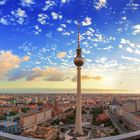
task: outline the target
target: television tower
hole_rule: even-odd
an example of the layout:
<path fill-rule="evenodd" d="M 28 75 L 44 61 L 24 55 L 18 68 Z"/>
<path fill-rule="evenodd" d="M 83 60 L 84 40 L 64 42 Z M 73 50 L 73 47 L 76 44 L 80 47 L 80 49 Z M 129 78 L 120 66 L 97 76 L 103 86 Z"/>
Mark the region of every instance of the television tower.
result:
<path fill-rule="evenodd" d="M 77 92 L 76 107 L 76 117 L 75 128 L 74 132 L 76 135 L 80 135 L 80 136 L 84 135 L 82 127 L 82 115 L 81 100 L 81 67 L 84 63 L 84 60 L 81 55 L 80 40 L 80 23 L 78 23 L 78 48 L 76 50 L 77 53 L 75 58 L 74 59 L 74 63 L 77 67 Z"/>

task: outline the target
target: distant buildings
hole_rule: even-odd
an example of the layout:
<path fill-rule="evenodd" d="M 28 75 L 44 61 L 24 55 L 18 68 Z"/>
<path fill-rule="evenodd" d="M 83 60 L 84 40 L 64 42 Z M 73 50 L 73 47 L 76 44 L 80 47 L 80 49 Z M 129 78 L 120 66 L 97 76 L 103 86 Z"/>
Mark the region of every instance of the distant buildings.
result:
<path fill-rule="evenodd" d="M 22 130 L 25 131 L 31 129 L 38 124 L 44 121 L 49 120 L 52 118 L 52 110 L 50 109 L 48 110 L 47 110 L 36 112 L 32 114 L 29 114 L 25 115 L 27 114 L 20 116 L 20 125 Z"/>
<path fill-rule="evenodd" d="M 109 119 L 109 115 L 108 117 L 107 113 L 103 112 L 105 113 L 99 114 L 99 116 L 97 116 L 96 121 L 99 122 L 103 122 Z"/>
<path fill-rule="evenodd" d="M 58 129 L 56 128 L 50 127 L 46 127 L 36 126 L 32 131 L 28 132 L 26 132 L 22 133 L 23 136 L 36 138 L 50 140 L 55 140 L 58 136 Z"/>
<path fill-rule="evenodd" d="M 121 106 L 117 106 L 114 108 L 110 108 L 114 111 L 112 112 L 115 112 L 117 116 L 121 118 L 125 125 L 131 130 L 139 130 L 140 128 L 140 103 L 129 103 L 125 104 Z"/>

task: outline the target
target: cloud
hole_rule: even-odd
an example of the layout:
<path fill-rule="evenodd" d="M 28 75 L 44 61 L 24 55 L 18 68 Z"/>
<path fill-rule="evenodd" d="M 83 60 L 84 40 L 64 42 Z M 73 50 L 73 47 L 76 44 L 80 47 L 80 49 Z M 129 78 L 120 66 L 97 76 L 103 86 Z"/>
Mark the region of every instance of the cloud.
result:
<path fill-rule="evenodd" d="M 97 76 L 92 76 L 86 75 L 82 75 L 81 78 L 83 80 L 101 80 L 102 78 L 103 77 Z M 71 80 L 74 82 L 78 81 L 77 80 L 77 76 L 74 76 Z"/>
<path fill-rule="evenodd" d="M 65 77 L 64 73 L 60 70 L 56 68 L 50 67 L 49 67 L 45 69 L 35 68 L 29 73 L 26 79 L 28 81 L 36 80 L 41 79 L 48 81 L 63 81 L 69 78 L 67 77 Z"/>
<path fill-rule="evenodd" d="M 44 76 L 45 74 L 44 70 L 43 70 L 39 68 L 34 68 L 28 75 L 26 79 L 28 81 L 37 80 L 35 79 L 40 78 Z"/>
<path fill-rule="evenodd" d="M 67 53 L 65 52 L 61 52 L 57 53 L 57 58 L 60 58 L 61 59 L 65 57 Z"/>
<path fill-rule="evenodd" d="M 46 76 L 45 80 L 50 81 L 63 81 L 69 78 L 65 77 L 64 73 L 58 69 L 54 68 L 48 68 L 45 72 Z"/>
<path fill-rule="evenodd" d="M 132 28 L 134 31 L 131 33 L 135 35 L 139 33 L 140 33 L 140 24 L 136 24 L 138 25 L 134 25 Z"/>
<path fill-rule="evenodd" d="M 54 12 L 51 12 L 51 17 L 52 15 L 53 20 L 62 19 L 62 15 L 59 14 Z"/>
<path fill-rule="evenodd" d="M 60 26 L 64 28 L 68 27 L 65 25 L 67 24 L 61 24 Z"/>
<path fill-rule="evenodd" d="M 10 71 L 14 69 L 18 68 L 21 62 L 21 60 L 18 56 L 13 54 L 12 52 L 8 51 L 0 51 L 0 77 L 2 77 Z"/>
<path fill-rule="evenodd" d="M 15 73 L 10 73 L 10 77 L 9 77 L 8 81 L 15 81 L 19 79 L 23 78 L 27 76 L 29 72 L 27 71 L 22 70 L 18 70 L 18 71 L 13 72 Z"/>
<path fill-rule="evenodd" d="M 55 6 L 56 6 L 56 5 L 55 1 L 51 0 L 47 0 L 45 1 L 45 5 L 43 9 L 44 11 L 48 11 L 46 10 L 51 9 Z"/>
<path fill-rule="evenodd" d="M 107 0 L 98 0 L 98 2 L 96 2 L 94 7 L 98 10 L 104 7 L 106 8 L 107 2 Z"/>
<path fill-rule="evenodd" d="M 26 13 L 24 9 L 23 11 L 21 8 L 18 8 L 16 11 L 16 15 L 19 17 L 26 17 Z"/>
<path fill-rule="evenodd" d="M 135 62 L 140 63 L 140 59 L 132 57 L 122 56 L 121 57 L 122 59 L 127 60 L 133 62 Z"/>
<path fill-rule="evenodd" d="M 6 18 L 2 17 L 1 19 L 0 17 L 0 23 L 2 23 L 4 25 L 8 25 L 9 24 Z"/>
<path fill-rule="evenodd" d="M 92 80 L 90 79 L 99 80 L 103 79 L 99 76 L 92 76 L 84 75 L 80 78 L 82 78 L 82 80 Z"/>
<path fill-rule="evenodd" d="M 63 32 L 62 34 L 66 36 L 66 35 L 69 36 L 70 36 L 70 33 L 68 32 Z"/>
<path fill-rule="evenodd" d="M 22 62 L 23 60 L 25 62 L 30 60 L 30 57 L 29 56 L 25 56 L 22 58 Z"/>
<path fill-rule="evenodd" d="M 126 50 L 127 51 L 130 53 L 133 53 L 133 49 L 129 47 L 127 47 Z"/>
<path fill-rule="evenodd" d="M 122 38 L 120 42 L 119 48 L 122 49 L 123 49 L 130 53 L 138 54 L 139 56 L 140 52 L 140 45 L 138 44 L 136 44 L 132 42 L 129 40 Z"/>
<path fill-rule="evenodd" d="M 23 7 L 26 6 L 32 6 L 30 5 L 34 4 L 34 0 L 21 0 L 21 4 Z"/>
<path fill-rule="evenodd" d="M 92 24 L 92 20 L 91 22 L 92 18 L 86 17 L 82 22 L 83 27 L 84 26 L 88 26 Z"/>
<path fill-rule="evenodd" d="M 65 73 L 61 70 L 57 68 L 52 67 L 48 67 L 44 69 L 39 68 L 41 67 L 37 67 L 35 68 L 31 69 L 33 70 L 25 70 L 27 69 L 23 70 L 17 69 L 17 70 L 10 73 L 8 75 L 9 78 L 7 79 L 10 81 L 14 81 L 18 80 L 22 78 L 25 78 L 27 82 L 28 81 L 44 80 L 47 81 L 63 81 L 67 79 L 70 79 L 70 76 L 65 75 Z"/>
<path fill-rule="evenodd" d="M 25 11 L 26 10 L 24 10 L 20 8 L 16 9 L 18 10 L 12 11 L 11 10 L 11 14 L 17 19 L 15 19 L 17 23 L 21 24 L 22 25 L 25 21 L 25 17 L 26 19 L 27 15 Z"/>
<path fill-rule="evenodd" d="M 69 0 L 61 0 L 61 3 L 64 4 L 69 2 Z"/>
<path fill-rule="evenodd" d="M 0 3 L 0 5 L 5 5 L 7 2 L 7 0 L 1 0 Z"/>
<path fill-rule="evenodd" d="M 2 78 L 6 75 L 11 71 L 15 69 L 19 68 L 20 64 L 23 62 L 29 61 L 30 58 L 27 56 L 23 56 L 25 57 L 21 58 L 18 56 L 14 54 L 10 51 L 0 51 L 0 77 Z"/>
<path fill-rule="evenodd" d="M 107 46 L 109 47 L 101 48 L 97 48 L 100 50 L 108 51 L 113 49 L 113 47 L 111 46 Z"/>
<path fill-rule="evenodd" d="M 63 30 L 63 28 L 59 27 L 58 26 L 57 31 L 62 32 Z"/>
<path fill-rule="evenodd" d="M 42 29 L 37 25 L 34 26 L 35 30 L 35 31 L 32 32 L 37 35 L 42 32 Z"/>
<path fill-rule="evenodd" d="M 135 44 L 124 38 L 122 38 L 120 42 L 122 44 L 132 46 L 130 47 L 135 48 Z"/>
<path fill-rule="evenodd" d="M 129 0 L 131 1 L 127 4 L 125 9 L 132 10 L 134 11 L 139 9 L 140 5 L 140 4 L 136 3 L 137 2 L 133 0 Z"/>
<path fill-rule="evenodd" d="M 40 13 L 42 14 L 38 14 L 38 19 L 37 19 L 40 24 L 46 24 L 46 19 L 49 19 L 48 15 L 44 14 Z"/>
<path fill-rule="evenodd" d="M 98 67 L 104 68 L 107 69 L 105 68 L 110 68 L 117 67 L 119 65 L 117 61 L 118 60 L 113 59 L 115 60 L 111 59 L 111 60 L 106 57 L 102 57 L 95 59 L 96 64 L 97 62 Z"/>

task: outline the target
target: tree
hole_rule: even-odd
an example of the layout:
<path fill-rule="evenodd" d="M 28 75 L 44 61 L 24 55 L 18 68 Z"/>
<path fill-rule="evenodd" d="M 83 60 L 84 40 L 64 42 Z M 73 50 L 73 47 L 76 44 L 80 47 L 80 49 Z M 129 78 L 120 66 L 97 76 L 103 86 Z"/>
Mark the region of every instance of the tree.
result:
<path fill-rule="evenodd" d="M 17 111 L 10 111 L 9 116 L 12 116 L 17 115 Z"/>
<path fill-rule="evenodd" d="M 40 106 L 44 104 L 43 102 L 38 102 L 38 106 Z"/>
<path fill-rule="evenodd" d="M 0 120 L 5 120 L 6 118 L 6 116 L 0 116 Z"/>
<path fill-rule="evenodd" d="M 28 107 L 24 107 L 20 109 L 22 110 L 21 111 L 24 113 L 25 113 L 29 110 L 31 109 Z"/>
<path fill-rule="evenodd" d="M 59 121 L 61 120 L 58 119 L 54 120 L 51 124 L 53 125 L 57 125 L 61 122 Z"/>

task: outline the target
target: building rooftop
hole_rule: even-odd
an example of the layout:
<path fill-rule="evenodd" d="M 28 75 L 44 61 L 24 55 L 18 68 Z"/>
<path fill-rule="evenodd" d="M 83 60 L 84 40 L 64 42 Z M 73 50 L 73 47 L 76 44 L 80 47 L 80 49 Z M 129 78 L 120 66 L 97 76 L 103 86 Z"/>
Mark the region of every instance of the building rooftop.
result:
<path fill-rule="evenodd" d="M 18 124 L 16 122 L 6 121 L 2 121 L 4 122 L 0 122 L 0 126 L 7 127 L 13 126 Z"/>

